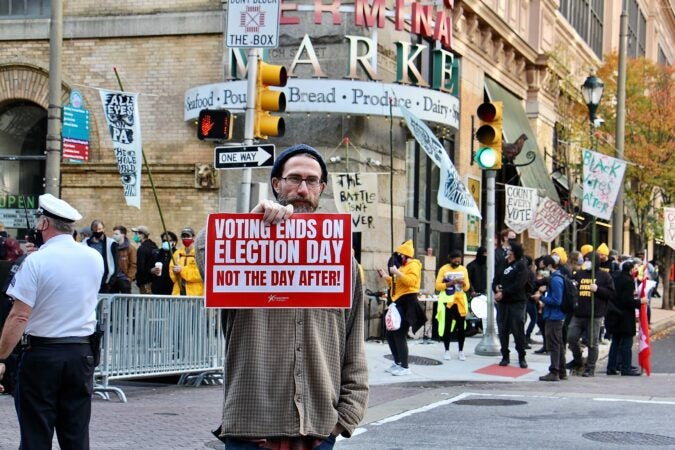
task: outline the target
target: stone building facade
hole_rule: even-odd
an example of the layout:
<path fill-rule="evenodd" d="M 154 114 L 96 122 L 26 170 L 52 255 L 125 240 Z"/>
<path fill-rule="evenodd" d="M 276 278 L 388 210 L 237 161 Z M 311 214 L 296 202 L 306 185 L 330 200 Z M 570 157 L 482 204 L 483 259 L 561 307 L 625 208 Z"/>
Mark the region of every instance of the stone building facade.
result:
<path fill-rule="evenodd" d="M 537 164 L 504 172 L 501 182 L 518 182 L 555 194 L 545 151 L 553 146 L 561 73 L 553 57 L 562 48 L 570 57 L 567 72 L 575 75 L 580 86 L 590 69 L 600 64 L 602 53 L 617 50 L 620 0 L 601 1 L 601 55 L 597 53 L 563 10 L 574 0 L 446 0 L 433 2 L 367 1 L 306 1 L 283 1 L 279 47 L 265 54 L 266 61 L 294 68 L 292 81 L 327 80 L 395 84 L 452 95 L 459 104 L 456 122 L 429 122 L 462 178 L 471 177 L 480 187 L 481 172 L 472 161 L 472 119 L 479 104 L 497 92 L 512 97 L 533 132 L 527 148 L 536 152 Z M 64 38 L 61 58 L 64 106 L 73 90 L 81 91 L 91 116 L 89 158 L 83 163 L 61 162 L 61 196 L 84 214 L 82 225 L 98 217 L 111 229 L 114 224 L 149 226 L 157 240 L 162 225 L 147 170 L 143 168 L 141 209 L 126 206 L 97 89 L 120 89 L 113 68 L 117 69 L 126 91 L 139 92 L 143 146 L 167 229 L 177 231 L 186 226 L 201 228 L 209 211 L 236 211 L 241 171 L 221 170 L 216 187 L 204 189 L 196 185 L 195 172 L 198 165 L 214 164 L 214 144 L 197 140 L 195 119 L 187 113 L 191 93 L 200 86 L 233 84 L 243 77 L 237 60 L 224 44 L 224 30 L 227 2 L 219 0 L 82 1 L 64 2 Z M 384 266 L 392 246 L 411 237 L 419 254 L 436 255 L 425 259 L 429 289 L 435 267 L 443 263 L 450 247 L 461 246 L 469 256 L 476 245 L 470 227 L 484 228 L 484 224 L 436 206 L 439 172 L 415 142 L 400 117 L 364 114 L 357 103 L 352 111 L 300 110 L 289 101 L 285 137 L 268 140 L 279 148 L 299 142 L 311 143 L 325 155 L 331 172 L 377 173 L 378 202 L 368 211 L 377 221 L 359 234 L 357 251 L 368 274 L 368 286 L 376 287 L 375 268 Z M 16 14 L 0 11 L 0 150 L 4 198 L 41 195 L 44 160 L 11 160 L 12 155 L 41 156 L 40 139 L 46 131 L 49 66 L 49 0 L 35 1 L 42 9 Z M 634 1 L 646 20 L 637 20 L 636 38 L 644 34 L 645 54 L 672 64 L 675 23 L 672 6 L 665 0 Z M 434 87 L 434 49 L 453 55 L 455 76 L 451 86 Z M 417 76 L 398 61 L 401 45 L 426 45 L 416 60 Z M 369 45 L 357 38 L 367 39 L 375 53 L 365 66 L 354 62 L 352 51 L 361 52 Z M 450 41 L 434 36 L 436 17 L 448 17 Z M 254 170 L 253 181 L 269 197 L 268 170 Z M 330 182 L 322 201 L 322 211 L 337 211 Z M 243 113 L 236 111 L 233 143 L 243 141 Z M 537 256 L 544 248 L 539 241 L 523 238 L 530 253 Z M 589 18 L 598 12 L 589 7 Z"/>

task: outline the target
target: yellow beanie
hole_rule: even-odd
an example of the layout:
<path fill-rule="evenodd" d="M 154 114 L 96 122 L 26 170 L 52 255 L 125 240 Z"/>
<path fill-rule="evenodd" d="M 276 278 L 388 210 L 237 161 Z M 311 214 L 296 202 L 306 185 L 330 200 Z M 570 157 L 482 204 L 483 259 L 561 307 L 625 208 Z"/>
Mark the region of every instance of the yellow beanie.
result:
<path fill-rule="evenodd" d="M 589 244 L 586 244 L 581 247 L 580 251 L 582 255 L 582 256 L 586 256 L 589 253 L 593 251 L 593 246 Z"/>
<path fill-rule="evenodd" d="M 413 258 L 414 256 L 414 249 L 412 240 L 408 240 L 402 244 L 395 250 L 396 252 L 408 257 Z"/>
<path fill-rule="evenodd" d="M 604 243 L 602 243 L 597 249 L 597 253 L 602 255 L 607 256 L 609 255 L 609 250 L 608 246 Z"/>
<path fill-rule="evenodd" d="M 560 257 L 560 261 L 562 264 L 566 264 L 568 259 L 568 257 L 566 252 L 563 247 L 559 247 L 552 250 L 552 253 L 556 254 Z"/>

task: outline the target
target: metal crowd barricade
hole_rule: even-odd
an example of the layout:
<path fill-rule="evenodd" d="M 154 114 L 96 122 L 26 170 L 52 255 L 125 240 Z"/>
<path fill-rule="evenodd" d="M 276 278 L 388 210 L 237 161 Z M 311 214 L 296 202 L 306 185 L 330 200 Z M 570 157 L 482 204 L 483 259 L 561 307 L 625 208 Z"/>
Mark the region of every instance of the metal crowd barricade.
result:
<path fill-rule="evenodd" d="M 182 375 L 179 384 L 200 384 L 204 381 L 222 383 L 224 348 L 219 311 L 206 309 L 203 297 L 184 297 L 116 294 L 99 296 L 97 313 L 104 332 L 101 347 L 101 361 L 95 372 L 95 393 L 106 399 L 114 392 L 122 402 L 126 402 L 126 396 L 121 388 L 109 385 L 111 380 L 132 379 L 155 376 Z"/>

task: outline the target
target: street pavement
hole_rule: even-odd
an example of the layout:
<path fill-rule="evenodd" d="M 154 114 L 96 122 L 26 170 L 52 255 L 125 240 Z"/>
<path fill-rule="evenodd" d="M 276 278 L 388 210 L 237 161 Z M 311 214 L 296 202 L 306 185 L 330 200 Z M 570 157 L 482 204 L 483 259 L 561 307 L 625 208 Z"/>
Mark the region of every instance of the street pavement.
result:
<path fill-rule="evenodd" d="M 459 393 L 478 387 L 496 392 L 507 386 L 512 390 L 532 391 L 532 386 L 564 393 L 566 385 L 584 390 L 590 395 L 608 388 L 604 372 L 593 379 L 573 380 L 557 383 L 538 383 L 538 377 L 548 372 L 549 357 L 528 352 L 527 360 L 529 367 L 525 369 L 518 368 L 516 352 L 512 350 L 512 364 L 506 368 L 497 366 L 501 356 L 477 356 L 474 349 L 482 338 L 481 334 L 466 339 L 465 347 L 466 361 L 457 360 L 457 343 L 451 343 L 451 361 L 443 361 L 443 344 L 435 341 L 428 344 L 421 340 L 409 340 L 410 354 L 412 358 L 411 375 L 396 377 L 383 371 L 391 364 L 389 348 L 386 343 L 375 341 L 366 342 L 371 390 L 368 410 L 362 426 L 426 405 L 437 395 L 435 388 L 452 386 Z M 118 383 L 128 397 L 128 403 L 122 403 L 114 398 L 108 401 L 96 397 L 93 402 L 91 427 L 91 447 L 95 449 L 169 449 L 224 448 L 209 432 L 217 427 L 221 413 L 222 388 L 218 386 L 182 387 L 170 384 L 138 380 Z M 0 400 L 0 449 L 19 448 L 18 427 L 11 396 L 3 395 Z M 675 326 L 675 312 L 654 308 L 652 314 L 652 335 Z M 664 395 L 661 389 L 649 393 L 649 383 L 642 383 L 646 389 L 642 395 L 657 397 Z M 606 357 L 610 345 L 600 345 L 600 359 Z M 53 448 L 59 448 L 55 438 Z M 598 368 L 603 369 L 603 363 L 599 362 Z M 533 350 L 540 346 L 534 343 Z"/>

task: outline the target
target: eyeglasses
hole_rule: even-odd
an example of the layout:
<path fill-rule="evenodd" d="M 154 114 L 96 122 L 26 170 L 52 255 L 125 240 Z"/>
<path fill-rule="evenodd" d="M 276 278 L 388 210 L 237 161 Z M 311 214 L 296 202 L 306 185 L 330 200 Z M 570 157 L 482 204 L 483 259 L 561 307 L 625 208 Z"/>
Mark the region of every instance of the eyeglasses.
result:
<path fill-rule="evenodd" d="M 293 186 L 299 187 L 304 180 L 308 188 L 316 188 L 320 186 L 321 182 L 320 177 L 316 176 L 311 176 L 304 178 L 298 175 L 290 175 L 286 177 L 281 177 L 281 181 L 282 180 L 288 183 Z"/>

